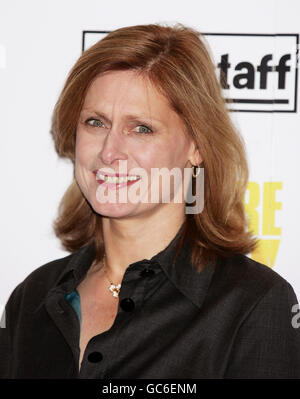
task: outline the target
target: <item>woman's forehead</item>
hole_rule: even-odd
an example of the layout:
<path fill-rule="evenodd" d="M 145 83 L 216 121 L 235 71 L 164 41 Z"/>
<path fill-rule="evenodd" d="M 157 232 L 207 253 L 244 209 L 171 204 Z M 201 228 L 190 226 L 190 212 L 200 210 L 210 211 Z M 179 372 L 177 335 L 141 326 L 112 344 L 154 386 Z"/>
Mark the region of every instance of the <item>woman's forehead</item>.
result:
<path fill-rule="evenodd" d="M 97 111 L 105 115 L 117 113 L 125 113 L 129 115 L 135 115 L 141 117 L 151 117 L 162 123 L 169 121 L 171 116 L 175 117 L 175 113 L 171 108 L 167 100 L 148 79 L 134 71 L 111 71 L 97 77 L 90 86 L 84 101 L 83 110 L 86 109 Z"/>

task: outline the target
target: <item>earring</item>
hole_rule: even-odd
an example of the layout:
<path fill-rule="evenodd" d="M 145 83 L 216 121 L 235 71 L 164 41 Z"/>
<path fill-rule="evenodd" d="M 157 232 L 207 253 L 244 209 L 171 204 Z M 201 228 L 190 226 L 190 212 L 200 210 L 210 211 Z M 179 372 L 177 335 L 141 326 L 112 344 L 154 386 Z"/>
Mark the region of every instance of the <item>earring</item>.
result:
<path fill-rule="evenodd" d="M 192 176 L 195 178 L 199 175 L 200 171 L 200 163 L 197 167 L 197 165 L 193 165 L 193 169 Z M 194 170 L 195 166 L 197 169 L 196 168 L 196 173 L 195 175 Z"/>

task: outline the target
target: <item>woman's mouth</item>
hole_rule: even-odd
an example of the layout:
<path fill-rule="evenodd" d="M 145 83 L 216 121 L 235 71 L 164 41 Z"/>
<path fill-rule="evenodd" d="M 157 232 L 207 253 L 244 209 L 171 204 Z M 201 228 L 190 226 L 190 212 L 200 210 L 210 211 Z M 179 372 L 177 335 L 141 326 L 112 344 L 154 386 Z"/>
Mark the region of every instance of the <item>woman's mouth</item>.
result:
<path fill-rule="evenodd" d="M 97 182 L 105 187 L 116 189 L 131 185 L 132 184 L 140 180 L 142 178 L 138 175 L 122 175 L 116 174 L 114 175 L 97 171 L 92 172 L 95 174 Z"/>

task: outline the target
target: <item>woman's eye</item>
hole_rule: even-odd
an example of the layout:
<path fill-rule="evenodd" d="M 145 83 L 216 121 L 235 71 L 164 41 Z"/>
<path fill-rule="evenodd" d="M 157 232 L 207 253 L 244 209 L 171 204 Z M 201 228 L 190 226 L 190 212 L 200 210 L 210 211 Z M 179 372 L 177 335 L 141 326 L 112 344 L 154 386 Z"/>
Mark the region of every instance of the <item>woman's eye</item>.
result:
<path fill-rule="evenodd" d="M 140 125 L 136 127 L 141 128 L 138 133 L 144 133 L 142 134 L 152 133 L 152 130 L 146 126 L 144 125 Z"/>
<path fill-rule="evenodd" d="M 99 120 L 95 119 L 90 118 L 92 119 L 88 119 L 86 122 L 86 124 L 87 124 L 94 127 L 103 127 L 103 123 Z"/>
<path fill-rule="evenodd" d="M 100 127 L 98 128 L 104 127 L 103 123 L 99 120 L 97 119 L 91 118 L 87 120 L 86 121 L 85 123 L 93 127 Z M 153 133 L 153 132 L 150 128 L 145 125 L 139 125 L 136 127 L 140 130 L 136 133 L 146 134 Z"/>

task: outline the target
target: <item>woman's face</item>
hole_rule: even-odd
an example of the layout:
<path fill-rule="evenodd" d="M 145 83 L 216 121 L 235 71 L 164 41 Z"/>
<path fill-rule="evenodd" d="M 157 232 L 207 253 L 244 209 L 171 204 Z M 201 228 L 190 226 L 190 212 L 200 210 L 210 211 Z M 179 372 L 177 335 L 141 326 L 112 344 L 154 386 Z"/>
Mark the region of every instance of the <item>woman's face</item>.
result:
<path fill-rule="evenodd" d="M 183 174 L 184 169 L 201 162 L 200 156 L 191 139 L 184 134 L 184 126 L 178 115 L 170 108 L 166 99 L 147 81 L 132 71 L 114 71 L 103 74 L 94 80 L 88 90 L 79 119 L 76 136 L 75 167 L 75 177 L 81 190 L 95 212 L 104 216 L 119 218 L 148 215 L 168 206 L 168 202 L 163 202 L 164 195 L 162 190 L 164 186 L 161 178 L 154 183 L 154 173 L 151 178 L 152 168 L 168 168 L 164 171 L 170 171 L 174 168 L 179 168 Z M 110 175 L 130 176 L 131 180 L 118 184 L 112 181 L 103 182 L 103 177 L 106 173 Z M 173 181 L 171 177 L 170 197 L 171 201 L 174 196 Z M 140 201 L 132 200 L 135 194 Z M 123 200 L 118 199 L 117 195 L 122 196 L 123 189 Z M 186 207 L 184 201 L 178 206 Z M 127 169 L 118 170 L 121 165 Z M 159 190 L 159 196 L 157 201 L 157 190 Z M 153 201 L 153 191 L 156 197 Z M 141 176 L 136 181 L 136 176 Z M 106 202 L 102 199 L 106 196 Z"/>

